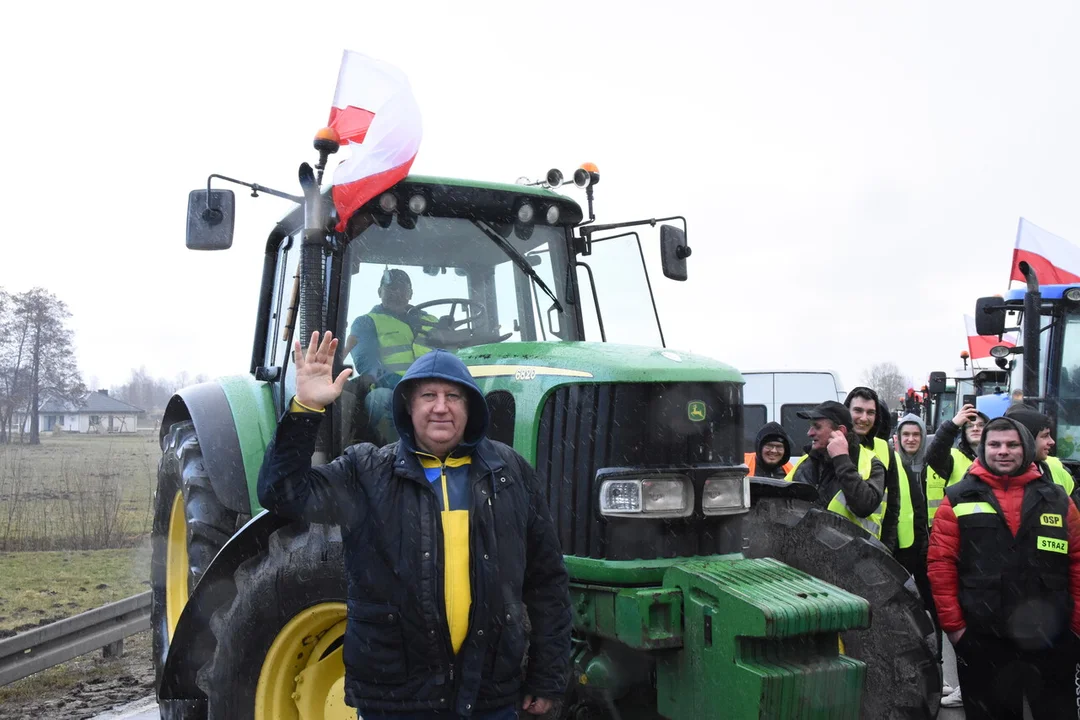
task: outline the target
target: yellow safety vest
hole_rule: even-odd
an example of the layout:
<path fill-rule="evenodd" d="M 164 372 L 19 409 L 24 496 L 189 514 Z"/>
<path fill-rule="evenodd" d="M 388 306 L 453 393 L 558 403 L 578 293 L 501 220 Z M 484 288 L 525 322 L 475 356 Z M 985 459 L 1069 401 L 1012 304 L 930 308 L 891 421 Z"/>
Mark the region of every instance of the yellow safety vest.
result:
<path fill-rule="evenodd" d="M 416 343 L 416 335 L 409 324 L 393 316 L 381 313 L 372 312 L 367 315 L 373 321 L 378 339 L 380 360 L 387 370 L 403 376 L 416 358 L 430 351 L 430 348 Z M 426 313 L 422 318 L 423 324 L 422 330 L 430 330 L 437 320 Z"/>
<path fill-rule="evenodd" d="M 945 489 L 959 482 L 967 472 L 972 463 L 958 448 L 951 448 L 953 463 L 952 473 L 948 479 L 942 478 L 934 469 L 927 465 L 925 474 L 928 518 L 928 525 L 932 525 L 937 510 L 945 496 Z"/>
<path fill-rule="evenodd" d="M 900 505 L 897 532 L 898 546 L 901 550 L 914 546 L 914 511 L 908 478 L 906 471 L 898 455 L 883 438 L 874 437 L 874 453 L 887 471 L 891 457 L 897 470 L 900 493 Z M 883 523 L 887 500 L 888 489 L 886 487 L 878 516 L 879 522 Z"/>
<path fill-rule="evenodd" d="M 1050 470 L 1053 482 L 1061 486 L 1071 498 L 1075 487 L 1075 481 L 1072 475 L 1063 465 L 1059 458 L 1052 456 L 1048 456 L 1044 462 Z"/>
<path fill-rule="evenodd" d="M 848 508 L 843 491 L 841 489 L 829 502 L 827 509 L 844 517 L 859 525 L 879 539 L 881 534 L 882 506 L 880 506 L 878 511 L 865 518 L 858 516 Z M 860 449 L 857 470 L 864 480 L 868 480 L 870 476 L 875 453 L 867 452 L 865 447 Z M 795 474 L 800 465 L 810 456 L 808 454 L 799 458 L 785 478 L 789 482 L 793 480 Z"/>
<path fill-rule="evenodd" d="M 906 549 L 912 547 L 915 541 L 914 520 L 914 509 L 911 495 L 910 480 L 903 464 L 898 456 L 895 459 L 897 469 L 901 503 L 898 521 L 897 534 L 898 549 Z"/>
<path fill-rule="evenodd" d="M 890 457 L 893 452 L 887 442 L 883 438 L 874 437 L 874 444 L 873 453 L 879 460 L 887 471 L 889 465 Z M 877 511 L 868 517 L 880 526 L 884 524 L 888 495 L 888 487 L 883 489 L 882 501 Z M 904 514 L 903 504 L 903 489 L 901 492 L 901 522 Z M 907 503 L 910 507 L 910 496 Z M 876 534 L 880 539 L 880 531 Z M 864 454 L 866 452 L 861 452 L 860 457 Z M 899 464 L 899 458 L 895 459 Z"/>

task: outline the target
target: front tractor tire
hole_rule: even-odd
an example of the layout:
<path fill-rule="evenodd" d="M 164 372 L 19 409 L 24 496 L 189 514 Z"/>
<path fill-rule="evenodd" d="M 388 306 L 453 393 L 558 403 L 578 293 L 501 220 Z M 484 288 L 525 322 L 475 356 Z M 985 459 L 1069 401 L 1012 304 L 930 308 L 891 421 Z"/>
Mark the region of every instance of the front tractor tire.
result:
<path fill-rule="evenodd" d="M 867 663 L 861 715 L 866 720 L 918 720 L 937 717 L 943 680 L 937 660 L 934 628 L 915 587 L 913 579 L 880 542 L 862 528 L 839 515 L 812 507 L 808 501 L 764 496 L 754 500 L 751 512 L 745 517 L 744 534 L 748 547 L 742 551 L 749 558 L 771 557 L 866 599 L 871 605 L 871 627 L 841 634 L 843 653 Z"/>
<path fill-rule="evenodd" d="M 153 657 L 158 687 L 174 630 L 191 592 L 216 554 L 234 532 L 238 523 L 238 514 L 224 507 L 212 489 L 193 422 L 183 421 L 172 425 L 162 441 L 162 456 L 159 466 L 152 539 L 152 562 L 151 566 Z"/>
<path fill-rule="evenodd" d="M 211 660 L 198 671 L 197 682 L 208 698 L 208 720 L 356 720 L 356 710 L 345 705 L 343 646 L 346 623 L 346 589 L 340 528 L 296 523 L 278 529 L 269 537 L 267 552 L 242 562 L 234 576 L 236 594 L 232 602 L 216 611 L 209 624 L 217 645 Z"/>

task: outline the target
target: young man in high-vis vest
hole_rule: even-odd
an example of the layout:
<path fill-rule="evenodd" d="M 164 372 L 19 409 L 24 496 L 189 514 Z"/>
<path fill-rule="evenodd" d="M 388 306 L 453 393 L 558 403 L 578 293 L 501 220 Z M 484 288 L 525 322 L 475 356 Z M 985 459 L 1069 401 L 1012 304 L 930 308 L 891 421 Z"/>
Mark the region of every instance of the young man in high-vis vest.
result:
<path fill-rule="evenodd" d="M 798 461 L 785 478 L 790 481 L 808 484 L 816 488 L 819 494 L 817 505 L 845 517 L 864 528 L 875 537 L 880 538 L 881 528 L 878 514 L 884 492 L 885 468 L 873 453 L 861 447 L 852 428 L 851 414 L 845 406 L 835 401 L 826 401 L 810 411 L 799 412 L 798 417 L 812 421 L 807 434 L 810 440 L 806 454 Z"/>
<path fill-rule="evenodd" d="M 1014 404 L 1004 414 L 1013 418 L 1025 426 L 1035 439 L 1035 462 L 1043 466 L 1054 482 L 1062 487 L 1080 509 L 1080 486 L 1075 481 L 1074 477 L 1058 458 L 1050 454 L 1056 446 L 1051 419 L 1046 415 L 1029 406 L 1021 404 Z"/>
<path fill-rule="evenodd" d="M 927 451 L 926 492 L 928 511 L 928 523 L 932 525 L 938 508 L 944 496 L 945 488 L 960 481 L 976 457 L 983 430 L 988 420 L 986 415 L 977 411 L 973 405 L 967 404 L 950 420 L 943 421 L 930 442 Z"/>
<path fill-rule="evenodd" d="M 875 519 L 882 527 L 880 538 L 889 550 L 895 554 L 899 548 L 910 549 L 916 540 L 913 522 L 914 512 L 906 476 L 900 482 L 904 471 L 899 460 L 880 430 L 891 426 L 888 407 L 871 387 L 859 386 L 850 391 L 844 404 L 852 415 L 853 429 L 861 446 L 876 456 L 885 468 L 885 494 L 882 505 L 874 515 Z"/>
<path fill-rule="evenodd" d="M 1025 427 L 1012 417 L 999 417 L 986 425 L 977 458 L 961 481 L 947 489 L 933 525 L 928 560 L 930 578 L 940 622 L 956 651 L 966 720 L 1022 719 L 1025 696 L 1035 720 L 1077 718 L 1080 669 L 1080 512 L 1065 493 L 1035 461 L 1035 442 Z"/>

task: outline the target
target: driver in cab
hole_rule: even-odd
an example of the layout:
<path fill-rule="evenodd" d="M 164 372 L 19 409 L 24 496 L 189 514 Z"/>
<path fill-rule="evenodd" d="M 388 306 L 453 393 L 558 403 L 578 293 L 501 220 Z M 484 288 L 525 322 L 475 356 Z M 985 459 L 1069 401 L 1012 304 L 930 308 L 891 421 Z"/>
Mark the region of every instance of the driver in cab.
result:
<path fill-rule="evenodd" d="M 402 269 L 386 269 L 383 274 L 378 290 L 380 301 L 367 314 L 359 316 L 352 322 L 346 345 L 346 354 L 351 355 L 356 373 L 362 385 L 370 389 L 365 400 L 371 427 L 378 428 L 383 421 L 388 421 L 393 389 L 416 359 L 432 349 L 424 344 L 424 336 L 433 329 L 438 319 L 428 314 L 411 314 L 412 283 L 408 274 Z"/>

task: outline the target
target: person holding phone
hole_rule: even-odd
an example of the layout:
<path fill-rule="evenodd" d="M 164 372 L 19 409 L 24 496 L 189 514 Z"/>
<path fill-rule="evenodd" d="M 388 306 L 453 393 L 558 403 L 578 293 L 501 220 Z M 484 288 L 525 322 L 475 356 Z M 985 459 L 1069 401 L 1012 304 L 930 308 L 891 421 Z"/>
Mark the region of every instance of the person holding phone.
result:
<path fill-rule="evenodd" d="M 986 415 L 976 410 L 973 404 L 968 403 L 950 420 L 945 420 L 931 440 L 926 453 L 926 491 L 928 507 L 928 523 L 932 526 L 935 514 L 943 498 L 945 487 L 959 482 L 977 456 L 984 428 L 989 419 Z"/>

